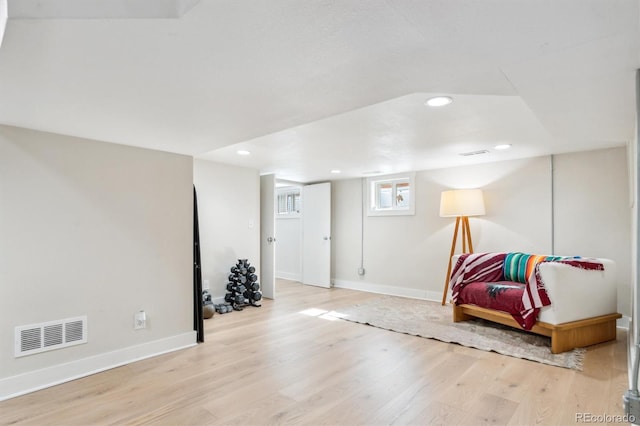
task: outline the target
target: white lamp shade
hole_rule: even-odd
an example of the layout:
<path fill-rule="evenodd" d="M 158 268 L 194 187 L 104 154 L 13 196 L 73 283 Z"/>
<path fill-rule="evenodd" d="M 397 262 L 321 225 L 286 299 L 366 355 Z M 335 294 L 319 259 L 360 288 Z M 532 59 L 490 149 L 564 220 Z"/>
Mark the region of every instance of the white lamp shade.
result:
<path fill-rule="evenodd" d="M 485 209 L 482 191 L 479 189 L 461 189 L 457 190 L 450 190 L 441 192 L 440 215 L 442 217 L 475 216 L 485 215 Z"/>

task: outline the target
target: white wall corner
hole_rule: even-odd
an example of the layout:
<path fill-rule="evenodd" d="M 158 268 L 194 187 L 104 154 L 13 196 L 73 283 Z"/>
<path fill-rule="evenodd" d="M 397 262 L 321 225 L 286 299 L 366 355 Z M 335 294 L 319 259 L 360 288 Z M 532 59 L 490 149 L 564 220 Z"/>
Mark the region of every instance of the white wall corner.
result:
<path fill-rule="evenodd" d="M 623 317 L 616 320 L 616 327 L 618 328 L 622 328 L 628 330 L 631 319 L 629 316 L 623 316 Z"/>
<path fill-rule="evenodd" d="M 301 274 L 296 272 L 292 272 L 276 271 L 275 274 L 276 278 L 294 281 L 301 282 L 302 278 Z"/>
<path fill-rule="evenodd" d="M 21 374 L 0 379 L 0 401 L 8 399 L 53 386 L 104 371 L 134 362 L 175 351 L 188 348 L 196 345 L 196 331 L 185 333 L 93 356 Z"/>
<path fill-rule="evenodd" d="M 6 27 L 8 16 L 8 11 L 7 0 L 0 0 L 0 48 L 2 45 L 2 43 Z"/>

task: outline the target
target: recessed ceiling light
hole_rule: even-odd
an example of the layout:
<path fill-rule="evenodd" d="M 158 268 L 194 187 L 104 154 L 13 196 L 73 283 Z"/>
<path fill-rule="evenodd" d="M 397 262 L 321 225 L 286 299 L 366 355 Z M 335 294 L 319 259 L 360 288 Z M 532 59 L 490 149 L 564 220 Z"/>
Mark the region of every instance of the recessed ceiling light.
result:
<path fill-rule="evenodd" d="M 369 171 L 363 172 L 363 175 L 371 175 L 380 174 L 384 172 L 377 170 L 373 170 L 375 171 Z"/>
<path fill-rule="evenodd" d="M 495 146 L 494 149 L 499 150 L 505 150 L 511 148 L 511 144 L 500 144 Z"/>
<path fill-rule="evenodd" d="M 452 98 L 448 96 L 440 96 L 438 97 L 434 97 L 427 100 L 425 104 L 428 106 L 435 107 L 444 106 L 449 104 L 453 102 Z"/>
<path fill-rule="evenodd" d="M 239 150 L 238 149 L 237 154 L 240 155 L 246 156 L 251 154 L 251 152 L 246 150 Z"/>
<path fill-rule="evenodd" d="M 334 169 L 330 171 L 333 174 L 340 174 L 341 172 L 341 170 L 335 169 Z"/>

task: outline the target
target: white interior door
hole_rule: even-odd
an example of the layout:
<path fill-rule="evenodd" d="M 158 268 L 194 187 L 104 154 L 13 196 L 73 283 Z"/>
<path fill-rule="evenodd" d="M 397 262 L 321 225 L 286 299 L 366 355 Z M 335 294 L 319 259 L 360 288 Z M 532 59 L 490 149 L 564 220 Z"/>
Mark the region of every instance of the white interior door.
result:
<path fill-rule="evenodd" d="M 302 280 L 304 284 L 330 288 L 331 258 L 331 183 L 325 183 L 304 186 L 302 199 L 303 219 Z"/>
<path fill-rule="evenodd" d="M 275 299 L 275 198 L 275 175 L 265 175 L 261 176 L 260 193 L 260 236 L 261 240 L 260 249 L 260 280 L 263 297 L 271 299 Z"/>

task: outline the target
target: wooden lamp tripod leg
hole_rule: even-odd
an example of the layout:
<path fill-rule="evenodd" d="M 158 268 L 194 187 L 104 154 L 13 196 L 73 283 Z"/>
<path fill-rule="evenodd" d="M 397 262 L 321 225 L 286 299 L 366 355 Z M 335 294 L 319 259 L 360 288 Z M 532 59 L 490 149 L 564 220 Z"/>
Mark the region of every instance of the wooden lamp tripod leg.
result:
<path fill-rule="evenodd" d="M 449 259 L 447 272 L 443 294 L 442 301 L 443 307 L 446 303 L 446 299 L 449 285 L 449 281 L 452 267 L 452 256 L 454 255 L 456 246 L 457 238 L 461 217 L 457 217 L 453 236 L 450 254 Z M 464 220 L 463 222 L 463 231 L 464 229 Z M 463 243 L 464 241 L 464 232 L 463 234 Z"/>
<path fill-rule="evenodd" d="M 467 216 L 463 216 L 465 217 L 462 217 L 463 225 L 463 240 L 465 237 L 465 230 L 466 232 L 466 238 L 469 250 L 468 253 L 472 253 L 474 252 L 473 248 L 471 235 L 469 222 L 469 218 Z M 463 253 L 466 252 L 463 249 Z"/>

